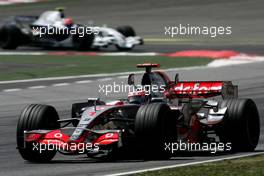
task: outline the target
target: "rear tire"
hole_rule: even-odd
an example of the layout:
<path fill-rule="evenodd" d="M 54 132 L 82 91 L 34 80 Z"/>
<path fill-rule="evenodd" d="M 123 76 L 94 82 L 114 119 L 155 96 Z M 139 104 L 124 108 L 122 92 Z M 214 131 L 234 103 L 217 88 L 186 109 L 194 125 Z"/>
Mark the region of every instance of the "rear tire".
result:
<path fill-rule="evenodd" d="M 0 29 L 0 47 L 4 49 L 15 49 L 19 46 L 19 42 L 21 38 L 21 34 L 22 35 L 19 29 L 14 25 L 6 25 Z"/>
<path fill-rule="evenodd" d="M 168 105 L 164 103 L 150 103 L 152 104 L 147 104 L 140 107 L 137 113 L 135 121 L 135 134 L 139 145 L 143 153 L 144 158 L 157 159 L 170 159 L 171 155 L 170 151 L 165 151 L 165 143 L 176 142 L 177 138 L 176 119 L 173 115 Z"/>
<path fill-rule="evenodd" d="M 26 143 L 25 147 L 24 145 L 24 131 L 37 130 L 51 130 L 60 128 L 60 124 L 58 123 L 59 117 L 57 112 L 54 107 L 46 105 L 34 104 L 30 104 L 32 105 L 27 106 L 22 112 L 18 121 L 17 128 L 17 144 L 19 152 L 21 155 L 23 159 L 33 162 L 47 162 L 51 160 L 55 156 L 56 152 L 56 150 L 47 150 L 40 152 L 36 150 L 33 150 L 33 144 L 31 143 Z"/>
<path fill-rule="evenodd" d="M 219 132 L 219 137 L 222 142 L 227 143 L 231 143 L 233 152 L 249 152 L 254 151 L 257 145 L 259 140 L 260 130 L 260 120 L 258 111 L 256 105 L 253 100 L 249 99 L 227 99 L 222 102 L 221 107 L 227 107 L 227 112 L 222 124 L 221 124 Z"/>

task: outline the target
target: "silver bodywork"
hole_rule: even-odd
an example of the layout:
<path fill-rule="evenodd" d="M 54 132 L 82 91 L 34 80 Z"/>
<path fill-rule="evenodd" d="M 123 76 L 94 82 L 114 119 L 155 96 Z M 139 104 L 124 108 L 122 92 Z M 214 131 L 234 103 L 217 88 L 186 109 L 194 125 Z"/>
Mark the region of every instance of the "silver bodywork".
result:
<path fill-rule="evenodd" d="M 116 30 L 112 28 L 106 27 L 96 27 L 98 30 L 100 34 L 101 35 L 95 35 L 94 41 L 93 43 L 93 47 L 108 47 L 109 45 L 113 45 L 126 49 L 124 48 L 130 49 L 134 47 L 135 45 L 139 45 L 143 44 L 143 40 L 141 37 L 137 36 L 126 37 Z"/>
<path fill-rule="evenodd" d="M 143 40 L 142 38 L 138 36 L 134 36 L 126 37 L 122 34 L 116 30 L 112 28 L 107 27 L 87 26 L 83 26 L 90 28 L 94 35 L 94 40 L 92 46 L 92 48 L 96 48 L 107 47 L 111 45 L 115 46 L 119 49 L 132 49 L 135 45 L 139 45 L 143 44 Z M 48 26 L 57 28 L 58 29 L 67 29 L 68 27 L 64 25 L 64 18 L 61 18 L 60 13 L 57 11 L 46 11 L 32 24 L 34 28 L 34 26 L 44 26 L 48 27 Z M 54 47 L 73 47 L 73 43 L 72 41 L 73 35 L 68 35 L 70 36 L 66 39 L 61 41 L 54 41 L 53 44 Z M 38 36 L 36 35 L 40 35 L 41 30 L 33 30 L 33 35 Z M 70 27 L 74 29 L 78 27 L 78 25 L 74 24 Z"/>
<path fill-rule="evenodd" d="M 223 107 L 225 108 L 220 108 L 216 111 L 213 109 L 209 109 L 207 113 L 197 113 L 197 114 L 199 118 L 201 123 L 205 125 L 213 125 L 217 124 L 222 121 L 227 111 L 227 107 Z"/>

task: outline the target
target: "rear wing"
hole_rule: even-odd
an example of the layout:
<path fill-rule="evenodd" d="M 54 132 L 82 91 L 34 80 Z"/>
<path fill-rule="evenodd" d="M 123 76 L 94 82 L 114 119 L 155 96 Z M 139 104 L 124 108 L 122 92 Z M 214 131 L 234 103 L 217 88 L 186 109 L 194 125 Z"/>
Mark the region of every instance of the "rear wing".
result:
<path fill-rule="evenodd" d="M 221 95 L 223 99 L 232 98 L 237 98 L 238 96 L 238 86 L 234 85 L 233 85 L 231 81 L 188 81 L 186 82 L 179 82 L 176 84 L 171 86 L 168 92 L 170 96 L 177 98 L 208 98 Z"/>
<path fill-rule="evenodd" d="M 151 72 L 151 68 L 160 67 L 160 64 L 154 63 L 144 63 L 142 64 L 137 64 L 137 68 L 145 68 L 146 72 L 149 73 Z"/>

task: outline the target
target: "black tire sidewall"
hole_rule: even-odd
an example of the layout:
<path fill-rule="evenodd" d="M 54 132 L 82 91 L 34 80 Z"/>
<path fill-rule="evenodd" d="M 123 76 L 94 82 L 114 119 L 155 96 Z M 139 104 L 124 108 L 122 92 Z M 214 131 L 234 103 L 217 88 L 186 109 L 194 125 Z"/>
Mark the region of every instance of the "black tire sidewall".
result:
<path fill-rule="evenodd" d="M 4 38 L 5 40 L 0 42 L 0 46 L 4 49 L 15 49 L 19 46 L 19 42 L 22 37 L 21 37 L 22 35 L 20 29 L 18 28 L 14 25 L 7 25 L 3 27 L 2 27 L 0 31 L 1 31 L 1 35 L 2 37 L 5 36 Z"/>
<path fill-rule="evenodd" d="M 222 102 L 221 107 L 227 107 L 227 112 L 224 118 L 223 122 L 220 126 L 220 130 L 218 132 L 221 141 L 227 143 L 231 143 L 232 147 L 232 151 L 236 152 L 243 151 L 245 152 L 254 151 L 258 143 L 260 131 L 260 127 L 259 116 L 257 108 L 255 103 L 250 99 L 229 99 Z"/>
<path fill-rule="evenodd" d="M 55 155 L 56 154 L 56 150 L 46 150 L 41 153 L 37 150 L 33 151 L 32 149 L 33 145 L 32 143 L 24 143 L 24 131 L 37 130 L 49 130 L 56 129 L 60 127 L 59 123 L 56 121 L 60 119 L 59 118 L 58 114 L 54 107 L 46 105 L 32 104 L 28 106 L 22 111 L 22 112 L 17 125 L 17 144 L 19 152 L 24 159 L 33 162 L 47 162 L 51 160 Z"/>
<path fill-rule="evenodd" d="M 168 105 L 164 103 L 152 103 L 150 104 L 142 105 L 139 109 L 135 121 L 135 133 L 137 140 L 138 146 L 142 149 L 143 157 L 147 158 L 156 159 L 167 159 L 171 157 L 171 154 L 167 151 L 164 150 L 165 143 L 170 142 L 175 142 L 177 138 L 176 127 L 176 122 L 174 127 L 171 123 L 174 123 L 173 119 L 172 114 Z M 175 126 L 174 133 L 171 132 Z"/>
<path fill-rule="evenodd" d="M 133 27 L 129 26 L 120 26 L 119 28 L 118 26 L 116 30 L 126 37 L 136 36 L 135 29 L 134 31 Z"/>

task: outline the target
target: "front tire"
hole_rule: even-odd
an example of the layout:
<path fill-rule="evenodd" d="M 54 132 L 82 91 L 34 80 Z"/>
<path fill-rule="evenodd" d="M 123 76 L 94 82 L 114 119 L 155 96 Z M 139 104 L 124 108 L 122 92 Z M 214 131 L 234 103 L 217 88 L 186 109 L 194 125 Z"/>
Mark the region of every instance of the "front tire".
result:
<path fill-rule="evenodd" d="M 116 30 L 126 37 L 136 36 L 136 33 L 134 29 L 132 28 L 134 27 L 128 26 L 120 26 L 119 28 L 118 26 Z"/>
<path fill-rule="evenodd" d="M 132 28 L 134 27 L 128 26 L 119 26 L 121 27 L 117 27 L 116 30 L 121 33 L 124 37 L 132 37 L 136 36 L 136 33 L 134 29 Z M 117 45 L 118 46 L 116 46 L 119 51 L 129 51 L 133 49 L 133 47 L 129 48 L 127 48 L 121 47 Z"/>
<path fill-rule="evenodd" d="M 222 124 L 221 124 L 219 132 L 219 137 L 222 142 L 227 143 L 231 143 L 233 152 L 249 152 L 254 151 L 257 145 L 259 140 L 260 130 L 260 120 L 258 111 L 256 105 L 253 100 L 249 99 L 227 99 L 222 102 L 221 107 L 227 107 L 227 111 Z"/>
<path fill-rule="evenodd" d="M 18 121 L 17 128 L 17 144 L 19 152 L 21 155 L 23 159 L 33 162 L 47 162 L 51 160 L 55 156 L 56 152 L 56 150 L 45 150 L 40 153 L 39 151 L 35 150 L 33 150 L 33 144 L 31 143 L 26 143 L 25 147 L 24 145 L 24 131 L 37 130 L 43 129 L 44 130 L 51 130 L 60 128 L 60 124 L 58 123 L 59 117 L 57 112 L 54 107 L 46 105 L 34 104 L 30 104 L 32 105 L 27 106 L 22 112 Z"/>

